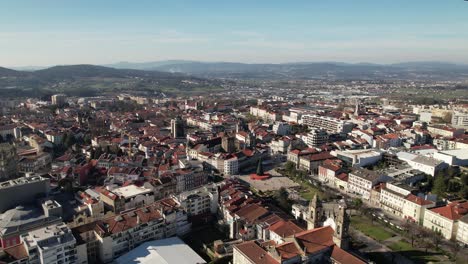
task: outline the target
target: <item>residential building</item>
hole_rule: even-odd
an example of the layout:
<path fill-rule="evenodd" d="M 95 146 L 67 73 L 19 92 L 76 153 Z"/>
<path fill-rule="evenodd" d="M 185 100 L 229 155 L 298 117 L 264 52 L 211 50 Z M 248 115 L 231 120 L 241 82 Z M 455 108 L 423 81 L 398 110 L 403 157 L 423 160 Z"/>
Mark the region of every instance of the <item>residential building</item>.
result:
<path fill-rule="evenodd" d="M 67 97 L 65 94 L 56 94 L 51 96 L 51 101 L 53 105 L 62 106 L 66 103 Z"/>
<path fill-rule="evenodd" d="M 303 115 L 301 119 L 302 124 L 306 125 L 310 128 L 324 129 L 329 133 L 333 134 L 340 133 L 347 133 L 351 132 L 354 125 L 352 122 L 345 121 L 331 117 L 312 115 Z"/>
<path fill-rule="evenodd" d="M 77 263 L 77 258 L 76 241 L 70 229 L 63 223 L 56 224 L 31 231 L 21 237 L 24 246 L 29 258 L 29 263 L 54 264 L 72 264 Z"/>
<path fill-rule="evenodd" d="M 456 236 L 456 240 L 459 242 L 463 243 L 464 245 L 468 245 L 468 214 L 459 219 L 457 232 Z"/>
<path fill-rule="evenodd" d="M 309 147 L 319 147 L 325 145 L 328 141 L 328 135 L 326 131 L 324 130 L 317 129 L 313 129 L 307 134 L 306 143 Z"/>
<path fill-rule="evenodd" d="M 402 214 L 403 218 L 413 222 L 415 222 L 419 224 L 423 224 L 424 219 L 424 215 L 427 210 L 428 209 L 433 207 L 437 204 L 435 202 L 430 200 L 423 197 L 417 196 L 413 194 L 410 194 L 405 197 L 405 202 L 404 202 Z"/>
<path fill-rule="evenodd" d="M 468 129 L 468 113 L 464 112 L 454 111 L 452 114 L 452 120 L 451 122 L 452 126 L 459 128 L 463 128 Z"/>
<path fill-rule="evenodd" d="M 460 219 L 468 213 L 468 201 L 456 201 L 448 204 L 444 206 L 426 209 L 424 216 L 423 226 L 435 232 L 439 232 L 445 239 L 450 239 L 455 238 L 457 234 L 458 224 Z"/>
<path fill-rule="evenodd" d="M 387 211 L 399 217 L 403 217 L 403 209 L 406 201 L 406 197 L 410 194 L 412 190 L 407 185 L 390 182 L 388 182 L 383 184 L 383 188 L 381 188 L 380 195 L 380 204 L 382 209 Z"/>
<path fill-rule="evenodd" d="M 369 201 L 371 197 L 371 191 L 373 187 L 382 182 L 385 182 L 391 179 L 380 172 L 376 171 L 372 171 L 367 169 L 356 168 L 350 172 L 348 178 L 348 187 L 347 192 L 353 194 L 360 196 L 363 199 Z"/>

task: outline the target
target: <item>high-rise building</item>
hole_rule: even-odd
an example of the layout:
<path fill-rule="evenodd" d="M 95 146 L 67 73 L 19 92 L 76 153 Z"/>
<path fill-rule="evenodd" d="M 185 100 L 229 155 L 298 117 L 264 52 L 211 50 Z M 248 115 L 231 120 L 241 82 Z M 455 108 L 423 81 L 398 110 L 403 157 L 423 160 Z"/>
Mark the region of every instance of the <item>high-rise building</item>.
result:
<path fill-rule="evenodd" d="M 307 136 L 307 140 L 306 144 L 310 147 L 318 147 L 323 145 L 327 143 L 329 137 L 326 131 L 325 130 L 315 129 L 311 131 L 310 131 Z"/>
<path fill-rule="evenodd" d="M 65 94 L 56 94 L 51 96 L 51 100 L 53 105 L 62 106 L 66 103 L 66 98 L 67 98 Z"/>
<path fill-rule="evenodd" d="M 306 125 L 310 128 L 314 128 L 323 129 L 330 133 L 348 133 L 352 131 L 354 124 L 350 122 L 331 117 L 314 115 L 303 115 L 301 120 L 302 124 Z"/>
<path fill-rule="evenodd" d="M 175 138 L 182 138 L 185 136 L 185 132 L 184 123 L 181 117 L 179 116 L 175 117 L 177 118 L 171 120 L 171 133 L 174 139 Z"/>
<path fill-rule="evenodd" d="M 18 163 L 17 165 L 18 157 L 16 152 L 16 148 L 15 146 L 8 143 L 3 143 L 1 144 L 0 145 L 0 181 L 11 179 L 16 177 L 18 169 Z"/>

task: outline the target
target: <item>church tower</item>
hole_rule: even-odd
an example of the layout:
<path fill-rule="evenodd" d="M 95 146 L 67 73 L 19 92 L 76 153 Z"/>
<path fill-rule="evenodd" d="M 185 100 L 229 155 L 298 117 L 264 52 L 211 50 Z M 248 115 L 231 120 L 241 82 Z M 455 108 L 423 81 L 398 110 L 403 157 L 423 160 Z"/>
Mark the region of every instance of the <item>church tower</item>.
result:
<path fill-rule="evenodd" d="M 350 222 L 349 217 L 346 211 L 346 206 L 341 204 L 337 215 L 335 219 L 336 228 L 333 236 L 333 240 L 336 245 L 343 249 L 347 249 L 349 245 L 349 232 L 348 234 L 349 226 Z"/>
<path fill-rule="evenodd" d="M 321 208 L 321 204 L 318 198 L 317 194 L 315 194 L 313 198 L 309 203 L 308 214 L 306 219 L 307 223 L 307 230 L 309 230 L 320 227 L 319 218 Z"/>

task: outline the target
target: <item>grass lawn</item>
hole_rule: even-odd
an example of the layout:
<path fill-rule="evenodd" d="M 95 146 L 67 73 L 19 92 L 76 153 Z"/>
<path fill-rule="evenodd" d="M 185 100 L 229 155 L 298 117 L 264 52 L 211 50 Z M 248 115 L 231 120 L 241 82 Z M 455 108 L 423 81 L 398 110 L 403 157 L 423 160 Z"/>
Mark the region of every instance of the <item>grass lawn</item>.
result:
<path fill-rule="evenodd" d="M 410 259 L 416 263 L 421 263 L 436 262 L 439 260 L 436 256 L 442 254 L 438 253 L 432 253 L 430 252 L 426 253 L 425 251 L 413 248 L 410 243 L 409 243 L 405 241 L 397 241 L 388 246 L 390 247 L 389 248 L 398 253 Z"/>
<path fill-rule="evenodd" d="M 410 243 L 408 243 L 404 241 L 397 241 L 399 242 L 395 242 L 390 245 L 389 244 L 389 248 L 393 250 L 394 251 L 406 251 L 413 250 L 413 248 Z"/>
<path fill-rule="evenodd" d="M 378 241 L 382 241 L 392 237 L 392 233 L 391 233 L 387 231 L 377 223 L 372 224 L 370 220 L 364 217 L 360 216 L 352 216 L 351 219 L 351 225 L 366 235 Z"/>

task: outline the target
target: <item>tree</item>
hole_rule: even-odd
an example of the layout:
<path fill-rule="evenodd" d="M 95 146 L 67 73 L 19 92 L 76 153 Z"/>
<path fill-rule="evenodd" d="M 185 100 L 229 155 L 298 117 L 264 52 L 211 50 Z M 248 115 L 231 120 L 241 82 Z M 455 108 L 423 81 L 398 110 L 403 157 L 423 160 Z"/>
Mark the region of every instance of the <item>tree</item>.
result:
<path fill-rule="evenodd" d="M 289 211 L 290 209 L 290 202 L 288 198 L 288 194 L 287 190 L 283 187 L 282 186 L 279 190 L 275 191 L 274 195 L 273 196 L 274 198 L 277 202 L 279 206 L 285 210 Z"/>
<path fill-rule="evenodd" d="M 361 216 L 362 215 L 362 211 L 361 210 L 363 206 L 363 201 L 359 198 L 355 198 L 354 200 L 353 198 L 352 204 L 352 208 L 358 211 L 360 211 Z"/>
<path fill-rule="evenodd" d="M 444 239 L 440 231 L 435 231 L 434 233 L 433 231 L 431 236 L 432 242 L 435 246 L 438 251 L 439 247 L 440 244 L 443 240 Z"/>
<path fill-rule="evenodd" d="M 447 189 L 447 185 L 446 183 L 443 175 L 438 175 L 435 177 L 434 184 L 432 191 L 433 193 L 438 195 L 440 197 L 444 197 Z"/>
<path fill-rule="evenodd" d="M 401 226 L 408 236 L 410 238 L 412 247 L 414 247 L 414 243 L 418 237 L 419 231 L 418 227 L 414 222 L 406 220 L 406 221 L 403 222 Z"/>

